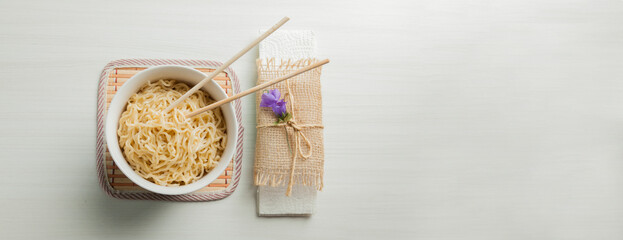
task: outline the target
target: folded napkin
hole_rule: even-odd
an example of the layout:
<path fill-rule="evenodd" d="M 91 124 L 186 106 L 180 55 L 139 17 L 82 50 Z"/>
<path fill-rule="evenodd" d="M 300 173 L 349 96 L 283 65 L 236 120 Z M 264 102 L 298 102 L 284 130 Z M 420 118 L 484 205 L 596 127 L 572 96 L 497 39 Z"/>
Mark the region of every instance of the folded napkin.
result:
<path fill-rule="evenodd" d="M 293 113 L 295 121 L 290 124 L 282 124 L 276 127 L 274 123 L 276 119 L 269 108 L 260 108 L 261 94 L 257 94 L 257 125 L 256 158 L 254 172 L 255 182 L 258 187 L 257 198 L 258 216 L 309 216 L 314 212 L 317 190 L 322 189 L 324 154 L 322 122 L 322 107 L 320 91 L 320 75 L 321 69 L 317 68 L 288 81 L 275 85 L 283 94 L 284 99 L 288 102 L 288 111 Z M 260 43 L 260 57 L 257 62 L 258 66 L 258 84 L 262 83 L 313 63 L 316 56 L 316 40 L 313 32 L 304 30 L 292 31 L 279 30 Z"/>

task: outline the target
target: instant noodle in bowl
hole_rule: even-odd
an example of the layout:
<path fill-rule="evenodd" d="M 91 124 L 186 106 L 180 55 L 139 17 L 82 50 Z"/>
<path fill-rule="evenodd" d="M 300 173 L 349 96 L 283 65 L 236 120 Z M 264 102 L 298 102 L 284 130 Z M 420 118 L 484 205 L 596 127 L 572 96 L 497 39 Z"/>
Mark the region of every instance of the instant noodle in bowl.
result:
<path fill-rule="evenodd" d="M 178 107 L 168 114 L 164 112 L 167 107 L 190 89 L 187 84 L 171 79 L 162 79 L 148 83 L 128 100 L 125 111 L 121 114 L 117 132 L 119 143 L 125 158 L 134 171 L 142 177 L 159 185 L 166 186 L 177 186 L 189 184 L 201 178 L 216 166 L 226 145 L 226 128 L 222 113 L 218 108 L 188 119 L 184 115 L 214 102 L 206 92 L 200 90 L 196 92 L 182 102 Z"/>
<path fill-rule="evenodd" d="M 159 66 L 147 69 L 133 76 L 118 90 L 109 107 L 106 120 L 106 138 L 113 161 L 128 178 L 141 187 L 153 192 L 170 195 L 185 194 L 201 189 L 216 179 L 225 169 L 233 157 L 237 138 L 238 124 L 236 120 L 233 107 L 230 103 L 192 118 L 185 119 L 184 115 L 219 100 L 226 98 L 226 93 L 212 80 L 170 112 L 165 113 L 164 109 L 194 85 L 204 79 L 206 75 L 194 69 L 181 66 Z"/>

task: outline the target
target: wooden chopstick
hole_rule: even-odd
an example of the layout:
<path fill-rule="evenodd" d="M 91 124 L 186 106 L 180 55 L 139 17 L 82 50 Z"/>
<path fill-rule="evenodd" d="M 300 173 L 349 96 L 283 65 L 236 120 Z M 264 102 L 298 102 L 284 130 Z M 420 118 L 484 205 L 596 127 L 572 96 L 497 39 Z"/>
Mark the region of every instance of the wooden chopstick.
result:
<path fill-rule="evenodd" d="M 190 118 L 209 110 L 216 108 L 222 105 L 230 102 L 250 94 L 258 91 L 275 84 L 298 75 L 305 72 L 313 69 L 323 65 L 330 62 L 328 58 L 324 60 L 320 61 L 303 68 L 278 78 L 274 79 L 262 84 L 258 85 L 254 87 L 232 96 L 221 100 L 207 106 L 199 109 L 193 112 L 186 115 L 186 118 Z"/>
<path fill-rule="evenodd" d="M 226 62 L 222 64 L 222 65 L 196 85 L 165 109 L 165 112 L 168 112 L 174 108 L 180 103 L 194 93 L 204 86 L 206 83 L 210 81 L 216 76 L 247 52 L 254 47 L 260 42 L 274 32 L 288 21 L 290 19 L 286 16 L 277 23 L 263 34 L 252 42 Z"/>

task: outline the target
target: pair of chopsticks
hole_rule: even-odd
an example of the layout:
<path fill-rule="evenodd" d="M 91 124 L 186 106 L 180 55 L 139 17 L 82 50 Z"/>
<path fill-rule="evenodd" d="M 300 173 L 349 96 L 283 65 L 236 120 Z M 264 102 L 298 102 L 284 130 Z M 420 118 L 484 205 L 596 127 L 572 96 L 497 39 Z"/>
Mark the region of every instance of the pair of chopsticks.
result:
<path fill-rule="evenodd" d="M 259 85 L 227 98 L 221 100 L 199 109 L 191 113 L 186 115 L 187 118 L 193 117 L 206 111 L 213 109 L 242 97 L 263 89 L 272 85 L 283 81 L 325 64 L 329 62 L 328 58 L 324 60 L 320 61 L 308 66 L 286 75 L 269 81 Z"/>
<path fill-rule="evenodd" d="M 267 37 L 274 32 L 288 21 L 289 21 L 289 17 L 285 17 L 272 27 L 236 54 L 234 56 L 197 84 L 164 110 L 168 112 L 174 108 L 180 103 L 203 87 L 207 83 L 241 57 Z M 230 102 L 245 96 L 263 89 L 272 85 L 278 83 L 325 64 L 329 62 L 329 60 L 325 59 L 284 76 L 269 81 L 263 84 L 259 85 L 227 98 L 216 102 L 186 115 L 187 119 Z"/>

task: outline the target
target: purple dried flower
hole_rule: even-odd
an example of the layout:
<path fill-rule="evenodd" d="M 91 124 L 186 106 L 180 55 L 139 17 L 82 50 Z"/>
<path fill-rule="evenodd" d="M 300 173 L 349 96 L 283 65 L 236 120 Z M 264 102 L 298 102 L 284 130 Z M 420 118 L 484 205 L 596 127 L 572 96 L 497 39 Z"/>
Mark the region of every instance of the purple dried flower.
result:
<path fill-rule="evenodd" d="M 281 100 L 272 106 L 272 111 L 273 109 L 274 114 L 280 118 L 284 117 L 286 113 L 287 109 L 286 108 L 286 102 L 283 100 Z"/>
<path fill-rule="evenodd" d="M 284 99 L 280 99 L 281 95 L 280 91 L 277 89 L 273 89 L 262 94 L 261 98 L 260 107 L 270 107 L 279 120 L 278 121 L 288 122 L 291 118 L 291 114 L 287 113 L 286 102 Z"/>
<path fill-rule="evenodd" d="M 264 93 L 261 97 L 262 101 L 261 99 L 260 107 L 272 107 L 279 102 L 281 95 L 280 91 L 278 89 L 274 89 Z"/>

